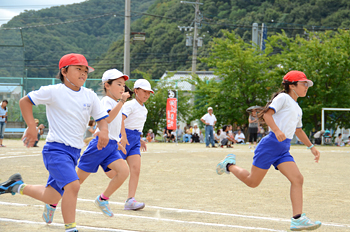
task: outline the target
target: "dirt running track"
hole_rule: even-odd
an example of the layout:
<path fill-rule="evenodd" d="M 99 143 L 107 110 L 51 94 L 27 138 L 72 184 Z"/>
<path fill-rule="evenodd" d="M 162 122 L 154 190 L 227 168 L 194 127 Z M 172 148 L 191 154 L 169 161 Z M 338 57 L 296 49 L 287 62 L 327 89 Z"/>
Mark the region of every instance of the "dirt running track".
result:
<path fill-rule="evenodd" d="M 228 153 L 237 154 L 237 162 L 240 166 L 250 170 L 253 154 L 247 145 L 236 145 L 233 149 L 221 148 L 207 148 L 202 144 L 150 143 L 147 152 L 142 153 L 142 162 L 141 175 L 136 199 L 146 203 L 146 207 L 140 211 L 123 211 L 123 204 L 127 196 L 128 179 L 123 185 L 110 199 L 110 204 L 115 216 L 111 218 L 104 217 L 100 211 L 92 204 L 95 197 L 102 192 L 109 180 L 100 169 L 97 174 L 92 174 L 80 188 L 76 217 L 79 232 L 90 231 L 192 231 L 198 232 L 207 231 L 288 231 L 292 214 L 289 193 L 290 184 L 286 178 L 277 171 L 271 168 L 260 186 L 254 189 L 247 187 L 231 174 L 218 176 L 215 171 L 216 164 Z M 292 146 L 291 151 L 304 177 L 304 212 L 313 220 L 320 220 L 323 224 L 319 231 L 350 231 L 350 147 L 340 147 L 318 146 L 321 153 L 320 163 L 314 163 L 312 153 L 304 146 Z M 5 194 L 0 196 L 0 232 L 45 231 L 65 231 L 59 204 L 55 214 L 54 223 L 48 226 L 42 220 L 43 203 L 25 196 Z M 3 140 L 7 147 L 0 148 L 0 182 L 5 181 L 13 173 L 20 172 L 25 182 L 29 184 L 45 184 L 48 176 L 41 157 L 41 150 L 44 142 L 40 141 L 39 148 L 24 148 L 20 140 Z"/>

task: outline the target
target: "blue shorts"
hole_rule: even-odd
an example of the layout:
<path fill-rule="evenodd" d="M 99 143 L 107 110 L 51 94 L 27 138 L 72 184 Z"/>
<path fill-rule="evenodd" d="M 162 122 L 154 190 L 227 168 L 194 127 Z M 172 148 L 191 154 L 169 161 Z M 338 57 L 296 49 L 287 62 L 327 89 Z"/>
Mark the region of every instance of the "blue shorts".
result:
<path fill-rule="evenodd" d="M 74 181 L 79 179 L 76 172 L 75 168 L 78 160 L 80 156 L 81 149 L 74 148 L 61 143 L 53 142 L 47 142 L 44 146 L 42 151 L 44 164 L 46 168 L 49 172 L 49 177 L 47 182 L 46 187 L 50 185 L 52 187 L 63 196 L 64 190 L 64 186 Z"/>
<path fill-rule="evenodd" d="M 96 173 L 98 171 L 98 167 L 101 166 L 105 172 L 109 171 L 108 165 L 115 161 L 119 159 L 122 159 L 122 157 L 117 149 L 118 149 L 118 144 L 116 140 L 109 140 L 109 141 L 108 145 L 104 148 L 100 150 L 97 149 L 98 137 L 95 137 L 88 145 L 88 146 L 82 155 L 79 162 L 78 167 L 82 170 L 86 172 L 92 173 Z"/>
<path fill-rule="evenodd" d="M 134 130 L 125 129 L 129 145 L 126 145 L 126 154 L 122 153 L 122 152 L 120 153 L 125 161 L 128 156 L 136 155 L 140 155 L 141 153 L 140 149 L 141 145 L 140 138 L 141 140 L 140 134 L 141 136 L 141 132 Z"/>
<path fill-rule="evenodd" d="M 291 161 L 295 163 L 294 159 L 289 152 L 290 148 L 291 139 L 287 139 L 281 142 L 278 141 L 274 133 L 271 132 L 261 140 L 257 146 L 255 150 L 255 154 L 253 158 L 253 165 L 259 168 L 264 169 L 269 169 L 272 164 L 276 170 L 278 170 L 277 166 L 282 163 Z"/>

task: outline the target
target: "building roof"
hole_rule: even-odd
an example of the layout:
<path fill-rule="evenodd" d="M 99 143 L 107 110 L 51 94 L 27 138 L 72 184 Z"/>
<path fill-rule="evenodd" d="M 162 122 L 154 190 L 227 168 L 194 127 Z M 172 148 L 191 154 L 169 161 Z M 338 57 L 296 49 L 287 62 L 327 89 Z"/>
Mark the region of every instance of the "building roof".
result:
<path fill-rule="evenodd" d="M 168 74 L 169 73 L 174 73 L 174 75 L 167 80 L 172 81 L 178 81 L 176 86 L 181 90 L 187 91 L 191 91 L 191 85 L 189 82 L 185 81 L 182 80 L 185 79 L 190 79 L 192 76 L 192 72 L 190 71 L 167 71 L 162 75 L 161 79 L 164 79 Z M 196 73 L 201 80 L 203 80 L 207 77 L 209 79 L 213 79 L 213 78 L 217 79 L 219 77 L 213 74 L 215 73 L 212 71 L 197 71 Z"/>
<path fill-rule="evenodd" d="M 0 93 L 11 93 L 19 86 L 5 86 L 0 84 Z"/>

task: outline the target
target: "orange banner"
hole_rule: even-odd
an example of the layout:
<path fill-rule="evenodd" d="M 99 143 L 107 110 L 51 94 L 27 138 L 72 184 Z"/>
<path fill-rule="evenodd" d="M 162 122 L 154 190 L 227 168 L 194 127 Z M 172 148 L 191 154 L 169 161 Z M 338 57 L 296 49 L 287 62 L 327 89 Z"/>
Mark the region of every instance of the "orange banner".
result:
<path fill-rule="evenodd" d="M 167 101 L 166 111 L 167 129 L 170 130 L 176 130 L 177 118 L 177 99 L 175 98 L 168 98 Z"/>

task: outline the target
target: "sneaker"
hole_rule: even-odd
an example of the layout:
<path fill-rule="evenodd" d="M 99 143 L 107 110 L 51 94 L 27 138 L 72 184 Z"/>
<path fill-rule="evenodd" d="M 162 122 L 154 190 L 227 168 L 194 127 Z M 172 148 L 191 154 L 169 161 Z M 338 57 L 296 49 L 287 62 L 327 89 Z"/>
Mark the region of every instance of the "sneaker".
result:
<path fill-rule="evenodd" d="M 17 193 L 12 191 L 12 190 L 15 185 L 18 185 L 23 184 L 22 178 L 20 174 L 19 173 L 15 173 L 17 174 L 14 174 L 6 181 L 0 184 L 0 195 L 6 193 L 12 193 L 10 194 L 14 195 Z"/>
<path fill-rule="evenodd" d="M 146 205 L 142 202 L 138 202 L 133 198 L 129 198 L 125 203 L 124 210 L 139 210 L 144 208 L 145 206 Z"/>
<path fill-rule="evenodd" d="M 97 207 L 102 211 L 105 216 L 109 217 L 113 217 L 113 215 L 114 215 L 109 206 L 109 202 L 108 201 L 100 200 L 100 195 L 98 196 L 97 197 L 94 202 Z"/>
<path fill-rule="evenodd" d="M 320 227 L 321 226 L 321 222 L 320 221 L 312 222 L 308 217 L 307 218 L 305 214 L 306 213 L 302 214 L 300 218 L 297 219 L 291 218 L 291 223 L 290 230 L 295 231 L 310 230 L 314 230 Z"/>
<path fill-rule="evenodd" d="M 56 208 L 51 207 L 49 204 L 45 204 L 44 211 L 42 215 L 43 220 L 48 224 L 51 224 L 53 220 L 54 213 L 56 209 Z"/>
<path fill-rule="evenodd" d="M 227 167 L 226 169 L 227 164 L 234 164 L 235 166 L 236 162 L 236 155 L 232 154 L 230 154 L 226 156 L 225 159 L 224 159 L 219 163 L 218 163 L 216 167 L 216 171 L 218 175 L 222 175 L 224 172 L 228 174 L 231 172 L 227 171 Z"/>

